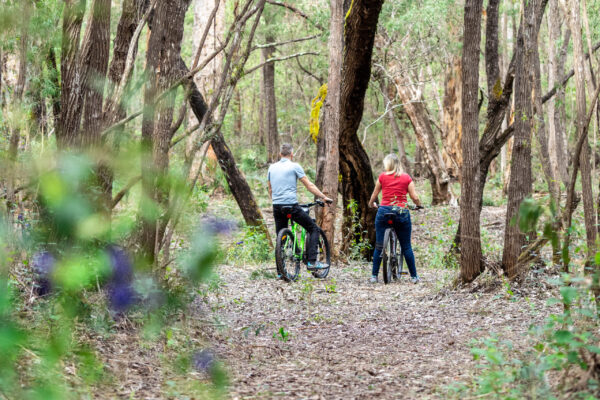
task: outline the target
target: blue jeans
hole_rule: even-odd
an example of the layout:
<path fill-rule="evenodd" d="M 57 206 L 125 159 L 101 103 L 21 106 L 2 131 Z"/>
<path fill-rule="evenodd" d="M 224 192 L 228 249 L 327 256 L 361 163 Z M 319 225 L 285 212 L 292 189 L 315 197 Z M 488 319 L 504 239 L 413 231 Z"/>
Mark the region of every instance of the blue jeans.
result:
<path fill-rule="evenodd" d="M 374 251 L 373 260 L 372 275 L 377 276 L 379 272 L 382 257 L 383 243 L 385 231 L 389 227 L 388 220 L 385 216 L 386 213 L 394 213 L 393 226 L 400 243 L 402 255 L 407 264 L 411 277 L 416 277 L 417 275 L 414 256 L 411 244 L 411 233 L 412 227 L 409 210 L 390 206 L 379 206 L 375 220 L 376 236 L 376 246 Z"/>

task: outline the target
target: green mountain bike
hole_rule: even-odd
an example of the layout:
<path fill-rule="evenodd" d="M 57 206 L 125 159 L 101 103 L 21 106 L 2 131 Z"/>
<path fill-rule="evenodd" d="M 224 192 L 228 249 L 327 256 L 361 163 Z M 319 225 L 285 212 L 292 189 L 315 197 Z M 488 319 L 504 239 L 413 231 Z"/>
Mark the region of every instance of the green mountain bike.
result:
<path fill-rule="evenodd" d="M 301 263 L 307 264 L 307 250 L 306 246 L 309 240 L 309 233 L 300 225 L 292 221 L 291 227 L 281 229 L 277 235 L 275 256 L 276 260 L 277 271 L 281 279 L 289 282 L 298 280 Z M 327 277 L 330 269 L 331 260 L 330 245 L 323 231 L 319 227 L 318 253 L 316 261 L 327 267 L 307 268 L 314 277 L 322 279 Z M 322 207 L 326 204 L 317 199 L 314 203 L 299 205 L 307 214 L 313 206 L 318 205 Z M 291 212 L 287 214 L 288 219 L 291 219 Z"/>

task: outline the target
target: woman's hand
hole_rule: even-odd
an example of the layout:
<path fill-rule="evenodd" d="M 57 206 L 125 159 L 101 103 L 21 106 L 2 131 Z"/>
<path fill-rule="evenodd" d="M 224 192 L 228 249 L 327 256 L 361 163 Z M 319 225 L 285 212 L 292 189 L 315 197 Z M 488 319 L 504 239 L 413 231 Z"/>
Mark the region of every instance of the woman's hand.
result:
<path fill-rule="evenodd" d="M 377 205 L 376 201 L 371 201 L 369 204 L 369 205 L 371 208 L 375 208 L 377 209 L 378 207 L 378 203 Z"/>

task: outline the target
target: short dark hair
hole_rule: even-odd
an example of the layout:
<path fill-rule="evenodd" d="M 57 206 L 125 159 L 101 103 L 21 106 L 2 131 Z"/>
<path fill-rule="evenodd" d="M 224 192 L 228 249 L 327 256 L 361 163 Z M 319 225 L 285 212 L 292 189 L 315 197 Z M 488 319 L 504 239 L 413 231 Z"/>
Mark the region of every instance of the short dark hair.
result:
<path fill-rule="evenodd" d="M 280 154 L 283 156 L 288 156 L 292 154 L 293 152 L 293 147 L 291 144 L 287 143 L 283 143 L 280 147 Z"/>

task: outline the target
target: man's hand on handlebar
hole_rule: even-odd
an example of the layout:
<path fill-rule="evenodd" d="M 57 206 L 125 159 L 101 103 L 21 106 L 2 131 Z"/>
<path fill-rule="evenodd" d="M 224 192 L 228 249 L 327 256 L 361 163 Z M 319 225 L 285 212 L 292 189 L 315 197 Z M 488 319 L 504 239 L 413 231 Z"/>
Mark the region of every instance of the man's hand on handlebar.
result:
<path fill-rule="evenodd" d="M 331 198 L 325 197 L 321 199 L 323 200 L 323 201 L 328 204 L 332 204 L 333 202 L 333 200 Z"/>

